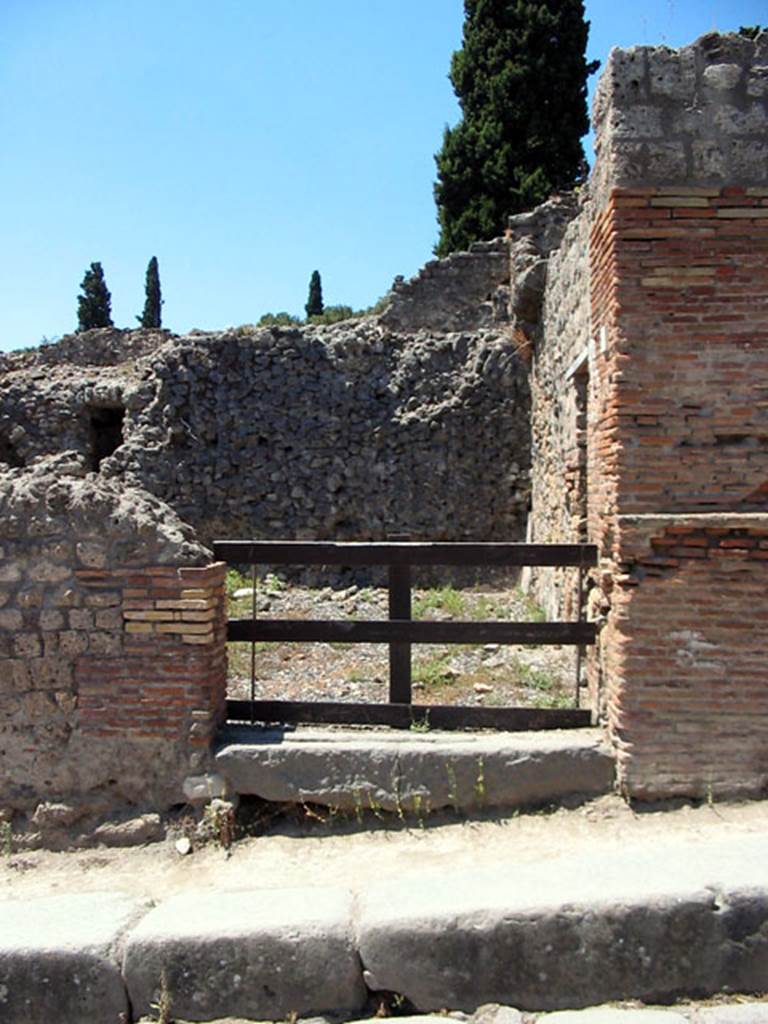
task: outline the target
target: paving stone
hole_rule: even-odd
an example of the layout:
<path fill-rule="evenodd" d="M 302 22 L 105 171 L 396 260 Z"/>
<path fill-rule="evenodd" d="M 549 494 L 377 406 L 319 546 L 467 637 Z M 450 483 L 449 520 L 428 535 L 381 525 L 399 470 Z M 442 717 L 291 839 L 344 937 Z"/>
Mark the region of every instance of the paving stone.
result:
<path fill-rule="evenodd" d="M 130 935 L 125 951 L 124 974 L 135 1013 L 147 1013 L 160 994 L 161 979 L 165 977 L 174 1016 L 200 1022 L 227 1015 L 252 1019 L 284 1020 L 288 1015 L 360 1010 L 367 996 L 355 944 L 351 918 L 352 896 L 344 890 L 319 888 L 230 892 L 175 897 L 152 911 Z"/>
<path fill-rule="evenodd" d="M 681 1013 L 650 1008 L 629 1008 L 606 1006 L 597 1006 L 580 1010 L 560 1011 L 542 1015 L 537 1018 L 537 1024 L 597 1024 L 688 1024 L 688 1018 Z"/>
<path fill-rule="evenodd" d="M 428 1011 L 447 1006 L 469 1011 L 485 1000 L 536 1011 L 576 1008 L 635 997 L 648 1002 L 666 1001 L 684 991 L 714 993 L 726 985 L 736 990 L 754 990 L 766 976 L 764 930 L 768 921 L 768 901 L 765 890 L 765 841 L 756 836 L 741 838 L 738 862 L 727 852 L 727 843 L 656 850 L 650 845 L 633 849 L 631 858 L 607 854 L 422 878 L 405 892 L 402 883 L 386 882 L 368 888 L 360 897 L 358 913 L 359 952 L 372 987 L 402 993 L 420 1010 Z"/>
<path fill-rule="evenodd" d="M 145 902 L 102 892 L 0 902 L 0 1020 L 5 1024 L 81 1024 L 87 1021 L 119 1022 L 121 1013 L 128 1013 L 128 1000 L 114 950 L 118 940 L 147 907 Z"/>
<path fill-rule="evenodd" d="M 694 1018 L 695 1024 L 768 1024 L 768 1001 L 756 1001 L 752 1002 L 733 1004 L 725 1004 L 699 1008 L 696 1012 Z"/>

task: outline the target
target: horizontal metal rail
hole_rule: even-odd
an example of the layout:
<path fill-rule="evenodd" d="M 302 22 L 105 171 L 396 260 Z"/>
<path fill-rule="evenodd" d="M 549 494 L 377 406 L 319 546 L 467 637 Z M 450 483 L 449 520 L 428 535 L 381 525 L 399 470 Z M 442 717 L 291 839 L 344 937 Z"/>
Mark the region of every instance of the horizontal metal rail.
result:
<path fill-rule="evenodd" d="M 310 722 L 314 723 L 383 726 L 418 730 L 431 728 L 451 730 L 465 728 L 492 728 L 510 730 L 583 728 L 590 725 L 591 713 L 582 709 L 548 709 L 455 705 L 424 705 L 389 703 L 315 702 L 256 700 L 258 701 L 228 700 L 227 705 L 227 717 L 229 721 L 276 723 Z"/>
<path fill-rule="evenodd" d="M 578 544 L 551 544 L 448 542 L 374 542 L 370 543 L 283 541 L 214 541 L 214 554 L 217 559 L 231 563 L 275 565 L 280 564 L 366 566 L 378 565 L 515 566 L 576 566 L 589 567 L 597 564 L 597 549 L 594 545 Z"/>
<path fill-rule="evenodd" d="M 231 619 L 228 623 L 228 640 L 233 641 L 278 642 L 305 642 L 388 643 L 399 642 L 426 644 L 482 644 L 487 643 L 537 645 L 577 645 L 594 643 L 597 628 L 591 622 L 522 622 L 488 621 L 483 622 L 402 620 L 299 620 Z"/>

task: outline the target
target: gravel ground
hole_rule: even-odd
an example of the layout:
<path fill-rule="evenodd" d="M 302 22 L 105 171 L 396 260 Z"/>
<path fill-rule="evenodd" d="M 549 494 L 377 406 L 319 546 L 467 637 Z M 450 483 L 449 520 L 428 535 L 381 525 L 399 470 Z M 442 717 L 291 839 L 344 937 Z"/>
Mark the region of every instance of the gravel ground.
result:
<path fill-rule="evenodd" d="M 420 704 L 460 704 L 557 708 L 574 706 L 575 649 L 557 646 L 506 646 L 486 645 L 413 645 L 413 702 Z M 377 644 L 311 643 L 279 644 L 255 644 L 254 698 L 267 699 L 361 702 L 387 702 L 388 655 L 386 646 Z M 263 618 L 362 619 L 387 619 L 387 593 L 385 589 L 353 586 L 339 590 L 283 584 L 270 576 L 256 586 L 256 615 Z M 436 620 L 496 620 L 519 621 L 542 620 L 541 612 L 518 588 L 493 589 L 444 587 L 414 591 L 413 617 Z M 251 690 L 251 644 L 234 642 L 229 649 L 229 697 L 247 700 Z M 232 579 L 231 617 L 252 616 L 252 590 L 241 580 Z"/>

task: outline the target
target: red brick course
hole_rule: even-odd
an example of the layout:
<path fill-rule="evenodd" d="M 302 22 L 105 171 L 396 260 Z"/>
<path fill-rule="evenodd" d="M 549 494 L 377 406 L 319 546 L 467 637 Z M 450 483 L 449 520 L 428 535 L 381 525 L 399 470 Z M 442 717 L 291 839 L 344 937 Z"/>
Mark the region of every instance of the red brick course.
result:
<path fill-rule="evenodd" d="M 80 725 L 83 733 L 103 736 L 160 737 L 195 748 L 207 745 L 225 712 L 226 684 L 226 616 L 224 582 L 226 567 L 222 564 L 199 568 L 150 567 L 143 569 L 90 571 L 82 570 L 76 574 L 82 587 L 96 591 L 103 589 L 118 594 L 122 619 L 120 652 L 101 658 L 91 653 L 80 655 L 75 667 Z"/>

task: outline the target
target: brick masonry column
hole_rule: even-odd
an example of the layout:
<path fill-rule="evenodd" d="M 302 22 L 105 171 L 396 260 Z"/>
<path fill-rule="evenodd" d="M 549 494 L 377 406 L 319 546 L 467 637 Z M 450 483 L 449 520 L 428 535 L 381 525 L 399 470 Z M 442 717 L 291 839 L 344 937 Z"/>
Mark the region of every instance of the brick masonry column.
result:
<path fill-rule="evenodd" d="M 123 630 L 120 650 L 104 655 L 88 652 L 77 660 L 75 673 L 79 696 L 80 723 L 83 733 L 102 737 L 119 736 L 126 740 L 162 739 L 179 747 L 192 772 L 205 770 L 210 741 L 225 712 L 226 686 L 226 623 L 225 564 L 219 563 L 204 567 L 179 568 L 163 566 L 117 570 L 77 570 L 77 581 L 89 592 L 95 610 L 86 612 L 98 627 L 99 617 L 108 614 Z M 98 611 L 100 594 L 117 598 L 116 607 Z"/>
<path fill-rule="evenodd" d="M 768 668 L 756 632 L 768 617 L 768 109 L 768 34 L 753 41 L 736 36 L 707 36 L 683 50 L 640 48 L 612 53 L 598 91 L 595 110 L 598 160 L 593 181 L 596 208 L 591 237 L 591 285 L 594 397 L 589 419 L 589 533 L 601 547 L 601 564 L 590 604 L 603 623 L 599 647 L 590 660 L 590 681 L 617 752 L 620 783 L 629 795 L 644 798 L 760 791 L 768 782 Z"/>

